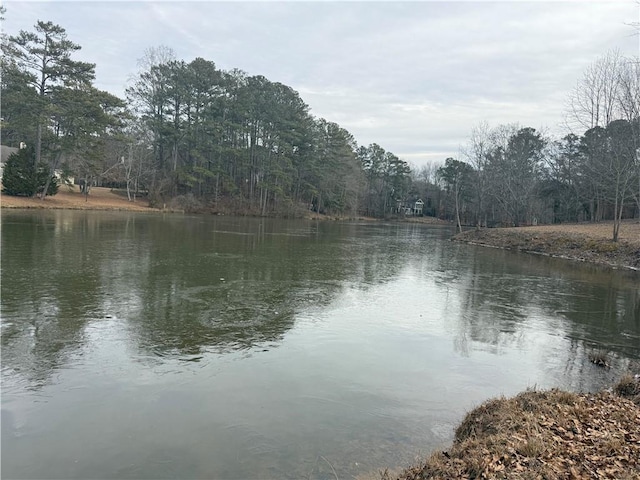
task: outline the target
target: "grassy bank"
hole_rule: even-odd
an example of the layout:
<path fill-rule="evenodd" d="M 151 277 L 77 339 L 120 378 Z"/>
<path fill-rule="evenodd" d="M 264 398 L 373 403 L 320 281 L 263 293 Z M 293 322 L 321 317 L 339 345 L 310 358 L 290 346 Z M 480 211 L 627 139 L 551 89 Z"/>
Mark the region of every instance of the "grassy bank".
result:
<path fill-rule="evenodd" d="M 441 479 L 614 479 L 621 480 L 640 479 L 640 378 L 627 375 L 612 390 L 593 394 L 577 394 L 558 390 L 544 391 L 527 391 L 512 398 L 491 399 L 469 413 L 456 430 L 454 444 L 446 451 L 437 452 L 423 462 L 407 469 L 398 476 L 398 480 Z"/>
<path fill-rule="evenodd" d="M 214 207 L 189 200 L 189 197 L 178 197 L 157 208 L 152 207 L 146 197 L 138 197 L 135 202 L 128 201 L 125 191 L 115 191 L 108 188 L 98 187 L 92 187 L 90 195 L 86 196 L 79 191 L 77 186 L 70 188 L 63 186 L 55 196 L 47 197 L 44 201 L 33 197 L 18 197 L 0 194 L 0 207 L 11 209 L 56 209 L 155 212 L 196 213 L 220 215 L 261 216 L 261 212 L 257 209 L 252 210 L 229 200 L 221 201 Z M 330 215 L 320 214 L 303 209 L 292 211 L 283 211 L 281 215 L 273 214 L 277 217 L 290 217 L 311 220 L 356 221 L 376 222 L 381 220 L 372 217 L 341 215 Z M 444 225 L 451 223 L 431 217 L 407 217 L 401 221 L 416 223 Z"/>
<path fill-rule="evenodd" d="M 558 225 L 512 228 L 472 229 L 454 236 L 453 240 L 474 244 L 545 255 L 635 270 L 640 270 L 640 224 L 637 220 L 622 223 L 619 242 L 611 241 L 612 224 L 605 222 L 596 224 Z"/>
<path fill-rule="evenodd" d="M 137 198 L 135 202 L 128 201 L 126 194 L 114 192 L 107 188 L 99 187 L 93 187 L 89 195 L 85 197 L 76 185 L 72 189 L 62 186 L 57 194 L 43 200 L 32 197 L 18 197 L 2 194 L 0 200 L 0 207 L 5 208 L 36 209 L 59 209 L 92 210 L 131 211 L 145 212 L 158 210 L 149 207 L 149 202 L 144 198 Z"/>
<path fill-rule="evenodd" d="M 221 201 L 215 207 L 201 204 L 190 197 L 178 197 L 157 208 L 152 207 L 146 197 L 138 197 L 135 202 L 129 202 L 125 191 L 116 191 L 102 187 L 92 187 L 90 194 L 86 196 L 80 192 L 77 186 L 70 188 L 63 186 L 55 196 L 47 197 L 44 201 L 39 198 L 10 196 L 4 194 L 0 195 L 0 207 L 8 209 L 59 209 L 109 211 L 159 212 L 178 213 L 192 213 L 218 215 L 261 216 L 260 210 L 245 208 L 231 201 Z M 317 220 L 341 220 L 376 221 L 376 219 L 365 217 L 355 217 L 331 215 L 323 215 L 304 210 L 297 212 L 292 212 L 294 217 Z"/>

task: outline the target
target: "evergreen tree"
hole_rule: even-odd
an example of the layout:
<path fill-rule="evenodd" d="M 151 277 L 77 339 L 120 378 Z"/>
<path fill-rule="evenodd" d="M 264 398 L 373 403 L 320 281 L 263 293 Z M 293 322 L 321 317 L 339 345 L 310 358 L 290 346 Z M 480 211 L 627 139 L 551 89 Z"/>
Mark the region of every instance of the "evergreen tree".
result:
<path fill-rule="evenodd" d="M 56 177 L 49 174 L 49 169 L 47 165 L 42 163 L 38 164 L 37 169 L 34 165 L 35 152 L 32 148 L 20 150 L 9 157 L 5 165 L 2 178 L 3 192 L 9 195 L 16 196 L 32 196 L 43 191 L 47 182 L 49 182 L 48 195 L 55 195 L 58 190 L 58 182 Z"/>
<path fill-rule="evenodd" d="M 88 84 L 95 78 L 95 64 L 71 60 L 71 54 L 82 47 L 68 40 L 65 29 L 51 22 L 38 21 L 33 32 L 22 31 L 16 36 L 10 36 L 7 43 L 3 43 L 3 53 L 24 75 L 28 83 L 36 92 L 38 99 L 32 106 L 38 117 L 37 124 L 35 154 L 35 162 L 39 163 L 41 159 L 42 143 L 44 130 L 48 125 L 48 118 L 51 93 L 55 87 L 64 87 Z"/>

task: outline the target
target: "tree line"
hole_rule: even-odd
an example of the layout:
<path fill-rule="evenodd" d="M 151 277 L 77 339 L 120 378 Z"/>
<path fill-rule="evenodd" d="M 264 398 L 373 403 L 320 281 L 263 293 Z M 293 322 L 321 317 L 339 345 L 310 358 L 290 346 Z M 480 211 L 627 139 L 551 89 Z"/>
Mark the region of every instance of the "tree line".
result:
<path fill-rule="evenodd" d="M 64 27 L 40 20 L 31 31 L 2 37 L 2 142 L 13 147 L 26 142 L 29 151 L 20 153 L 31 172 L 41 172 L 28 194 L 38 192 L 43 197 L 55 190 L 55 169 L 74 175 L 88 194 L 89 186 L 97 183 L 125 188 L 131 200 L 143 193 L 159 207 L 180 200 L 187 208 L 200 206 L 259 215 L 297 215 L 308 210 L 329 214 L 383 216 L 402 214 L 420 198 L 425 202 L 423 213 L 453 220 L 458 225 L 519 225 L 535 223 L 617 220 L 640 213 L 640 67 L 637 59 L 610 52 L 588 68 L 567 102 L 567 135 L 556 140 L 530 127 L 476 125 L 458 157 L 417 169 L 377 144 L 359 146 L 351 134 L 334 122 L 314 117 L 298 93 L 289 86 L 238 70 L 222 71 L 212 61 L 200 58 L 185 63 L 166 47 L 148 48 L 123 100 L 94 86 L 96 65 L 71 58 L 81 47 L 68 39 Z"/>
<path fill-rule="evenodd" d="M 574 131 L 558 139 L 550 138 L 532 128 L 515 125 L 502 125 L 492 128 L 484 122 L 474 128 L 461 153 L 462 160 L 449 159 L 437 172 L 445 187 L 458 224 L 490 225 L 495 224 L 518 225 L 544 223 L 614 220 L 613 241 L 617 240 L 622 218 L 633 218 L 640 216 L 640 64 L 638 58 L 625 57 L 616 52 L 610 52 L 591 65 L 578 82 L 567 103 L 567 129 Z"/>
<path fill-rule="evenodd" d="M 336 123 L 312 116 L 307 105 L 291 87 L 235 69 L 230 71 L 218 69 L 213 62 L 199 57 L 188 63 L 179 59 L 166 47 L 148 49 L 140 63 L 140 70 L 126 92 L 126 101 L 94 88 L 95 65 L 72 60 L 73 53 L 81 48 L 69 40 L 63 27 L 40 20 L 33 31 L 3 38 L 2 81 L 3 141 L 12 147 L 24 142 L 33 146 L 33 164 L 38 167 L 44 161 L 50 170 L 62 169 L 72 173 L 86 186 L 99 181 L 125 186 L 131 199 L 143 190 L 155 204 L 165 204 L 177 197 L 200 204 L 226 205 L 237 211 L 262 215 L 295 213 L 302 209 L 312 209 L 318 212 L 356 215 L 363 210 L 374 216 L 383 216 L 394 198 L 406 193 L 410 170 L 408 164 L 378 145 L 358 146 L 352 135 Z M 44 198 L 48 189 L 42 186 L 38 188 Z"/>

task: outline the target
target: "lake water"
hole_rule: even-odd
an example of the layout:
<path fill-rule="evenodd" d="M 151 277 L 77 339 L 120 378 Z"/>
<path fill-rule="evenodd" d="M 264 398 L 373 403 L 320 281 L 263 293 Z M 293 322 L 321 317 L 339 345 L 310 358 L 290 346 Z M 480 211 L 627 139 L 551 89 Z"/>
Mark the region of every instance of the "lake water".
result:
<path fill-rule="evenodd" d="M 185 478 L 335 478 L 347 478 L 385 467 L 402 466 L 452 441 L 454 428 L 467 411 L 492 396 L 513 394 L 529 387 L 595 390 L 607 385 L 640 356 L 640 281 L 638 275 L 554 259 L 452 243 L 450 228 L 412 224 L 342 223 L 220 217 L 68 211 L 2 211 L 1 341 L 2 349 L 2 478 Z M 589 352 L 606 350 L 613 368 L 603 369 L 588 362 Z"/>

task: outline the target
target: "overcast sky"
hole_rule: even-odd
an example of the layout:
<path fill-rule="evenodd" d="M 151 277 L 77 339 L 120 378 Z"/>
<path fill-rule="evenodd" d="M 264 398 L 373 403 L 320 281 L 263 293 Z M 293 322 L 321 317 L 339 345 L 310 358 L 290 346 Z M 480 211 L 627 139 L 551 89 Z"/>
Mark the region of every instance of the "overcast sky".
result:
<path fill-rule="evenodd" d="M 442 162 L 447 156 L 455 156 L 475 125 L 486 120 L 492 125 L 515 122 L 561 135 L 567 96 L 588 65 L 609 50 L 618 49 L 625 55 L 639 55 L 640 39 L 628 24 L 640 20 L 640 5 L 633 0 L 550 2 L 527 1 L 491 2 L 427 1 L 405 2 L 317 2 L 116 1 L 3 1 L 7 9 L 3 30 L 9 34 L 32 29 L 37 20 L 52 21 L 66 28 L 69 38 L 83 47 L 75 58 L 97 63 L 97 86 L 120 96 L 137 68 L 136 63 L 147 47 L 166 45 L 187 62 L 199 56 L 212 61 L 222 70 L 238 69 L 292 86 L 310 107 L 312 115 L 336 122 L 351 132 L 361 146 L 374 142 L 417 167 L 428 161 Z"/>

